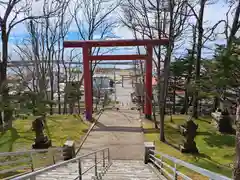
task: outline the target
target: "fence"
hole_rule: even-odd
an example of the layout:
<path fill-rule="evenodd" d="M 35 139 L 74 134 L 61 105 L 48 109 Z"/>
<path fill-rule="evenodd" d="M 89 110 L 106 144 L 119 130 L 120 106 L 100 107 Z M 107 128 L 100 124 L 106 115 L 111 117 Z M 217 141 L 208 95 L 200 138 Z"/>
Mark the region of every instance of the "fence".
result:
<path fill-rule="evenodd" d="M 33 150 L 18 152 L 8 152 L 0 153 L 0 179 L 3 178 L 31 171 L 34 171 L 39 168 L 45 166 L 54 164 L 59 161 L 63 159 L 62 154 L 63 148 L 50 148 L 52 149 L 37 150 Z"/>
<path fill-rule="evenodd" d="M 146 142 L 148 143 L 145 143 L 145 163 L 152 162 L 162 175 L 168 179 L 176 180 L 179 178 L 185 180 L 192 180 L 192 178 L 181 172 L 180 171 L 180 167 L 184 167 L 186 170 L 194 172 L 211 180 L 231 180 L 231 179 L 227 177 L 207 170 L 194 165 L 181 160 L 162 153 L 160 152 L 155 151 L 155 148 L 154 143 L 150 142 Z"/>
<path fill-rule="evenodd" d="M 105 148 L 87 154 L 85 155 L 80 156 L 67 161 L 61 162 L 57 164 L 44 168 L 28 174 L 11 179 L 14 180 L 24 180 L 28 179 L 35 180 L 37 176 L 45 173 L 55 169 L 59 167 L 61 167 L 65 166 L 70 163 L 74 163 L 74 162 L 78 163 L 78 176 L 75 178 L 73 179 L 77 179 L 82 180 L 82 176 L 86 173 L 91 169 L 94 168 L 94 178 L 97 179 L 101 179 L 101 177 L 106 171 L 111 164 L 110 157 L 110 152 L 109 148 Z M 82 171 L 82 162 L 81 164 L 82 159 L 92 155 L 94 155 L 94 164 L 84 171 Z M 100 173 L 97 165 L 99 164 L 102 163 L 103 168 L 102 168 Z M 102 154 L 101 158 L 100 159 L 96 158 L 98 157 L 97 155 L 98 153 Z M 106 162 L 106 158 L 107 160 L 107 165 Z M 107 157 L 106 155 L 107 153 Z"/>

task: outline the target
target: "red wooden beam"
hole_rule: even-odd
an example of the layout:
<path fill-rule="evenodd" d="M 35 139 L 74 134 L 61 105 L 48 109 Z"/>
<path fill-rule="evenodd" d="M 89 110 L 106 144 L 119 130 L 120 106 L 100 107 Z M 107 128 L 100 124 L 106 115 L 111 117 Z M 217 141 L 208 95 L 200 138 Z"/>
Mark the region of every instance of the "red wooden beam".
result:
<path fill-rule="evenodd" d="M 169 41 L 167 38 L 161 38 L 163 39 L 158 39 L 150 40 L 152 39 L 138 40 L 134 39 L 128 40 L 96 40 L 78 41 L 65 41 L 63 42 L 63 46 L 66 48 L 77 48 L 85 46 L 83 45 L 87 45 L 90 47 L 105 47 L 122 46 L 137 46 L 154 45 L 152 46 L 159 45 L 167 45 Z"/>
<path fill-rule="evenodd" d="M 145 55 L 101 55 L 97 56 L 89 56 L 89 60 L 144 60 L 149 56 Z"/>

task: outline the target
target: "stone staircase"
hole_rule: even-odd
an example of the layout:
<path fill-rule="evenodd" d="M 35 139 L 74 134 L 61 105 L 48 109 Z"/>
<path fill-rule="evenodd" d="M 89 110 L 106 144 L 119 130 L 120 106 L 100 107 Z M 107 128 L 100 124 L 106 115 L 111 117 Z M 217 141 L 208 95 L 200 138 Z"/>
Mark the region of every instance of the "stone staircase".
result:
<path fill-rule="evenodd" d="M 143 161 L 137 160 L 113 160 L 113 163 L 106 173 L 103 177 L 103 180 L 159 180 L 159 177 L 151 170 L 149 166 L 143 163 Z"/>
<path fill-rule="evenodd" d="M 144 164 L 143 161 L 137 160 L 113 160 L 111 165 L 104 175 L 103 173 L 102 179 L 105 180 L 156 180 L 160 178 L 153 172 L 149 166 Z M 37 176 L 35 180 L 66 180 L 75 179 L 78 175 L 78 163 L 71 163 L 63 167 L 60 167 L 56 169 Z M 82 172 L 86 171 L 88 169 L 95 164 L 93 159 L 83 159 L 82 162 Z M 82 177 L 82 180 L 93 180 L 95 170 L 96 169 L 92 168 L 90 170 L 85 173 Z M 98 164 L 98 172 L 100 172 L 103 168 L 103 164 L 102 162 Z"/>
<path fill-rule="evenodd" d="M 79 173 L 78 163 L 76 162 L 74 163 L 69 163 L 65 166 L 60 167 L 55 169 L 55 170 L 50 171 L 37 176 L 36 179 L 37 180 L 72 180 L 77 178 L 79 174 L 78 171 Z M 89 169 L 83 176 L 82 174 L 82 180 L 92 180 L 92 178 L 94 175 L 95 170 L 94 167 L 92 169 L 91 167 L 94 166 L 94 160 L 92 159 L 85 159 L 81 160 L 82 167 L 81 165 L 81 167 L 83 172 Z M 102 163 L 99 163 L 98 166 L 98 171 L 100 172 L 102 169 Z"/>

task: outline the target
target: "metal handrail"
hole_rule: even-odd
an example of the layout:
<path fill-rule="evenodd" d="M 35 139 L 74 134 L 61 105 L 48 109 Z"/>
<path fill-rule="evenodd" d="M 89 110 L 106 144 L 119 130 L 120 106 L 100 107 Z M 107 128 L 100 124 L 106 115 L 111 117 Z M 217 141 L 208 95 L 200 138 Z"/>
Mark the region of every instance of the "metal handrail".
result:
<path fill-rule="evenodd" d="M 87 139 L 87 138 L 89 135 L 91 131 L 92 131 L 100 117 L 101 117 L 103 110 L 102 109 L 100 110 L 98 115 L 99 115 L 97 119 L 95 119 L 95 120 L 88 130 L 86 134 L 85 133 L 84 137 L 81 142 L 77 150 L 76 151 L 76 155 L 79 153 L 83 145 Z"/>
<path fill-rule="evenodd" d="M 211 180 L 232 180 L 232 179 L 222 175 L 210 171 L 199 167 L 181 160 L 170 156 L 166 154 L 159 152 L 150 149 L 150 161 L 159 168 L 162 174 L 164 174 L 164 173 L 169 177 L 174 180 L 178 178 L 178 176 L 185 180 L 191 180 L 191 178 L 177 170 L 177 165 L 179 165 L 189 169 L 198 173 L 204 176 L 209 178 Z M 174 167 L 173 167 L 165 162 L 163 158 L 164 158 L 174 163 Z M 165 168 L 164 170 L 164 166 L 165 166 L 172 171 L 173 171 L 173 175 L 169 173 Z M 160 157 L 161 158 L 156 157 L 158 154 Z"/>
<path fill-rule="evenodd" d="M 50 148 L 48 149 L 33 150 L 20 151 L 12 152 L 6 152 L 0 153 L 0 157 L 5 156 L 10 156 L 21 155 L 34 153 L 38 153 L 52 151 L 60 151 L 64 148 Z"/>
<path fill-rule="evenodd" d="M 102 163 L 103 161 L 103 167 L 107 168 L 111 164 L 110 159 L 110 152 L 109 148 L 105 148 L 98 150 L 72 159 L 62 162 L 53 165 L 36 171 L 32 172 L 28 174 L 17 177 L 12 179 L 13 180 L 24 180 L 29 179 L 33 180 L 36 179 L 36 176 L 52 170 L 66 165 L 70 163 L 77 162 L 78 162 L 78 175 L 75 179 L 83 180 L 82 179 L 82 175 L 92 168 L 95 167 L 95 176 L 97 179 L 99 175 L 100 176 L 102 172 L 98 173 L 97 166 L 97 164 L 101 162 L 102 161 L 97 161 L 97 153 L 102 152 L 103 152 Z M 95 155 L 94 160 L 94 165 L 89 169 L 88 169 L 84 172 L 82 172 L 81 161 L 84 158 L 93 154 Z M 105 166 L 105 159 L 108 158 L 108 166 Z M 105 151 L 107 151 L 108 156 L 105 156 Z"/>
<path fill-rule="evenodd" d="M 0 170 L 0 174 L 2 174 L 12 172 L 18 170 L 24 170 L 28 168 L 31 168 L 31 172 L 35 170 L 34 163 L 34 156 L 38 154 L 39 153 L 47 153 L 56 152 L 60 151 L 62 155 L 63 148 L 48 148 L 50 149 L 32 150 L 22 151 L 10 152 L 6 152 L 0 153 L 0 158 L 14 157 L 20 157 L 15 160 L 3 161 L 5 162 L 0 161 L 0 167 L 9 166 L 11 166 L 7 169 L 8 168 L 3 168 L 3 170 Z M 55 160 L 56 153 L 53 153 L 52 156 L 53 164 L 55 164 L 56 158 Z M 21 165 L 18 163 L 24 163 L 25 165 Z M 14 165 L 16 165 L 15 167 L 11 167 Z M 23 158 L 25 156 L 27 157 Z M 29 165 L 26 165 L 27 163 Z M 23 156 L 21 157 L 18 156 Z"/>

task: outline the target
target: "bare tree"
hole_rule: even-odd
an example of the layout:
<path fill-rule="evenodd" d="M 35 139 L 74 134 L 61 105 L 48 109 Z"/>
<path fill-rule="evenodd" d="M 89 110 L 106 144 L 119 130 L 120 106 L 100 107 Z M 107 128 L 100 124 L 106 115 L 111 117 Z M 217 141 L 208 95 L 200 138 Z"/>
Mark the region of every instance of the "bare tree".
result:
<path fill-rule="evenodd" d="M 158 103 L 160 114 L 160 137 L 161 141 L 165 141 L 164 134 L 164 125 L 165 105 L 167 93 L 169 72 L 169 67 L 172 54 L 173 51 L 180 39 L 181 35 L 186 29 L 186 22 L 190 14 L 190 10 L 187 6 L 186 1 L 170 1 L 169 4 L 163 5 L 164 1 L 158 1 L 142 0 L 134 1 L 128 0 L 124 7 L 126 13 L 124 23 L 127 27 L 139 34 L 138 37 L 154 39 L 155 38 L 161 39 L 163 37 L 169 37 L 169 45 L 165 50 L 161 47 L 155 47 L 154 52 L 157 58 L 154 62 L 157 69 L 158 83 Z M 161 72 L 161 62 L 164 62 L 163 80 L 160 76 Z M 167 56 L 161 56 L 164 52 Z M 160 84 L 161 80 L 164 83 Z"/>
<path fill-rule="evenodd" d="M 3 9 L 4 11 L 0 17 L 1 38 L 2 42 L 2 60 L 0 64 L 0 81 L 2 100 L 5 101 L 8 99 L 7 77 L 7 72 L 8 52 L 8 47 L 9 37 L 12 30 L 15 26 L 27 20 L 32 19 L 37 19 L 43 16 L 37 16 L 31 15 L 32 5 L 33 2 L 30 0 L 10 0 L 8 1 L 0 1 L 0 6 L 4 8 Z M 55 13 L 59 8 L 59 2 L 57 1 L 53 1 L 51 5 L 53 7 L 51 12 L 49 12 L 48 16 Z M 10 111 L 9 110 L 4 113 L 4 117 L 5 121 L 11 121 L 7 117 L 11 118 L 10 114 L 9 116 Z"/>
<path fill-rule="evenodd" d="M 237 32 L 240 30 L 240 19 L 239 21 L 240 15 L 240 2 L 238 1 L 233 1 L 227 0 L 229 4 L 229 9 L 226 15 L 226 32 L 227 46 L 228 48 L 232 48 L 228 46 L 231 46 L 233 42 L 233 41 L 236 37 Z M 233 21 L 231 27 L 229 24 L 229 14 L 232 10 L 233 12 Z"/>
<path fill-rule="evenodd" d="M 225 20 L 220 20 L 215 24 L 211 27 L 206 29 L 203 28 L 204 22 L 204 11 L 207 5 L 215 3 L 209 0 L 200 0 L 200 3 L 199 1 L 190 3 L 188 1 L 188 5 L 196 20 L 196 31 L 193 32 L 196 32 L 196 50 L 194 48 L 192 52 L 193 53 L 196 51 L 195 72 L 195 82 L 193 101 L 193 117 L 198 118 L 198 105 L 199 97 L 198 93 L 200 86 L 200 71 L 201 67 L 202 51 L 206 42 L 211 40 L 211 36 L 215 37 L 217 35 L 213 32 L 218 26 L 219 24 L 224 23 L 225 23 Z M 197 8 L 198 6 L 199 4 L 199 8 Z M 212 39 L 215 40 L 215 38 Z"/>
<path fill-rule="evenodd" d="M 17 45 L 17 54 L 22 58 L 22 62 L 27 61 L 28 66 L 24 66 L 32 73 L 32 79 L 33 91 L 40 94 L 42 100 L 48 100 L 50 107 L 50 114 L 54 113 L 53 112 L 53 105 L 54 95 L 56 91 L 60 91 L 59 84 L 60 80 L 60 65 L 61 61 L 59 59 L 62 55 L 63 47 L 59 51 L 56 47 L 59 43 L 65 36 L 67 32 L 71 20 L 67 20 L 66 23 L 64 19 L 69 2 L 70 1 L 64 1 L 61 5 L 61 9 L 53 16 L 49 16 L 50 12 L 51 12 L 53 7 L 48 5 L 48 3 L 43 5 L 43 17 L 39 19 L 34 20 L 30 19 L 27 23 L 27 27 L 30 37 L 29 39 L 24 39 L 21 45 Z M 57 72 L 58 76 L 56 81 L 55 73 Z M 56 90 L 56 83 L 58 87 L 58 90 Z M 25 72 L 19 71 L 20 74 Z M 54 59 L 58 58 L 58 61 Z"/>
<path fill-rule="evenodd" d="M 193 7 L 191 6 L 189 7 L 191 7 L 196 19 L 197 23 L 198 36 L 197 37 L 197 49 L 196 62 L 196 66 L 195 71 L 196 69 L 195 76 L 195 80 L 196 88 L 200 87 L 199 86 L 200 74 L 200 65 L 202 49 L 202 42 L 204 30 L 203 27 L 203 20 L 205 5 L 207 1 L 208 0 L 201 0 L 200 3 L 200 8 L 198 14 L 198 16 Z M 194 96 L 193 109 L 193 117 L 197 118 L 198 116 L 198 91 L 197 89 L 193 92 L 195 92 Z"/>
<path fill-rule="evenodd" d="M 114 14 L 116 14 L 116 11 L 119 6 L 120 2 L 117 0 L 118 1 L 109 0 L 111 1 L 99 0 L 82 0 L 80 1 L 76 1 L 75 4 L 74 9 L 72 13 L 72 16 L 77 27 L 80 39 L 85 40 L 104 39 L 115 38 L 113 31 L 114 28 L 118 26 L 116 17 L 114 17 Z M 105 54 L 113 51 L 116 48 L 110 48 L 103 50 L 99 48 L 95 48 L 90 51 L 91 54 L 100 55 Z M 92 77 L 96 66 L 99 62 L 100 61 L 95 61 L 93 64 L 91 61 L 91 66 L 92 68 L 91 73 Z M 82 85 L 83 79 L 84 74 L 83 74 L 80 80 L 80 86 Z"/>
<path fill-rule="evenodd" d="M 56 57 L 59 61 L 59 62 L 57 65 L 57 83 L 58 101 L 58 113 L 61 114 L 61 91 L 60 85 L 61 81 L 61 68 L 60 63 L 61 61 L 66 72 L 67 72 L 66 69 L 67 70 L 66 66 L 64 62 L 64 49 L 62 46 L 61 42 L 64 41 L 65 37 L 69 30 L 69 28 L 72 22 L 72 18 L 66 18 L 65 13 L 66 15 L 67 5 L 66 8 L 62 8 L 62 12 L 59 17 L 60 17 L 59 31 L 58 32 L 59 36 L 59 40 L 57 44 L 57 47 L 58 51 Z M 64 110 L 66 110 L 66 102 L 64 99 Z M 65 79 L 67 82 L 67 73 L 66 74 L 65 72 Z"/>
<path fill-rule="evenodd" d="M 117 27 L 117 20 L 118 19 L 114 18 L 114 14 L 119 6 L 120 2 L 118 1 L 93 0 L 87 1 L 89 0 L 83 0 L 81 1 L 77 1 L 75 4 L 74 11 L 72 14 L 75 23 L 77 27 L 80 39 L 86 40 L 101 39 L 115 38 L 115 36 L 113 32 L 113 29 Z M 100 51 L 100 48 L 94 48 L 91 53 L 96 55 L 103 54 L 110 52 L 114 49 L 110 48 L 104 51 Z M 95 68 L 97 63 L 97 62 L 96 62 L 93 67 L 93 72 Z"/>
<path fill-rule="evenodd" d="M 231 0 L 227 1 L 229 4 L 229 9 L 227 13 L 226 14 L 226 24 L 225 33 L 227 41 L 227 49 L 226 56 L 228 57 L 231 52 L 231 48 L 232 50 L 234 40 L 237 38 L 237 32 L 239 32 L 240 28 L 240 1 L 229 1 Z M 236 122 L 236 155 L 233 173 L 233 179 L 236 180 L 240 179 L 240 122 Z M 233 12 L 233 21 L 231 27 L 229 24 L 229 14 L 232 10 Z M 239 102 L 236 103 L 239 105 Z"/>

